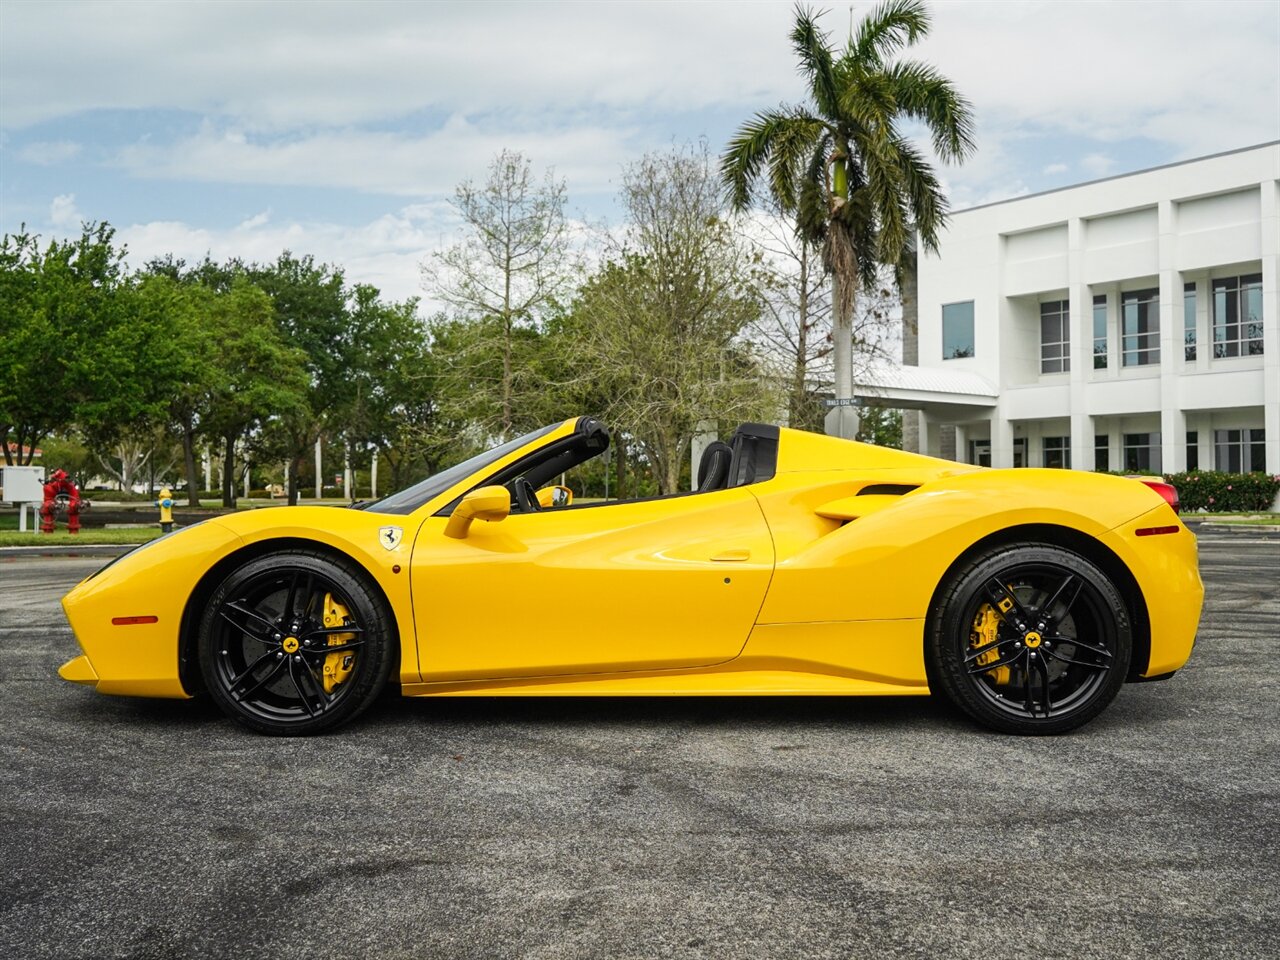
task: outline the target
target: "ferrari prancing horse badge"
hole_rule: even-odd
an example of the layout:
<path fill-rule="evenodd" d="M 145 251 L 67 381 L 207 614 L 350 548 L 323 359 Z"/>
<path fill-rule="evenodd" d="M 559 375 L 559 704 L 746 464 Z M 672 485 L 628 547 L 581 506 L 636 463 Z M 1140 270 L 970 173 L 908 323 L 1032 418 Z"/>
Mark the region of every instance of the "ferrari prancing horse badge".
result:
<path fill-rule="evenodd" d="M 402 539 L 403 531 L 401 527 L 395 526 L 384 526 L 379 529 L 379 540 L 383 547 L 388 550 L 395 550 L 399 545 Z"/>

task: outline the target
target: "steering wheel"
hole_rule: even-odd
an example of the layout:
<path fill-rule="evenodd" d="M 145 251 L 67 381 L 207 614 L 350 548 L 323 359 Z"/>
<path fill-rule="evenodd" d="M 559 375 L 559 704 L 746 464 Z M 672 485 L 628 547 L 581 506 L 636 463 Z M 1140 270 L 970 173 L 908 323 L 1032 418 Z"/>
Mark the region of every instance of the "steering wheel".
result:
<path fill-rule="evenodd" d="M 542 509 L 537 497 L 537 492 L 532 483 L 523 476 L 521 476 L 512 481 L 512 490 L 521 513 L 532 513 Z"/>

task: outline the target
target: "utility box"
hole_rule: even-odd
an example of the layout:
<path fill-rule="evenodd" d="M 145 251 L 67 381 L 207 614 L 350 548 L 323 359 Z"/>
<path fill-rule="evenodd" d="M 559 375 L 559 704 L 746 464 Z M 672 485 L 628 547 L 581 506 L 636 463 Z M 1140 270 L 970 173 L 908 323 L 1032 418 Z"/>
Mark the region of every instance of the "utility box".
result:
<path fill-rule="evenodd" d="M 11 503 L 39 503 L 43 501 L 43 467 L 20 466 L 22 467 L 0 467 L 0 498 Z"/>

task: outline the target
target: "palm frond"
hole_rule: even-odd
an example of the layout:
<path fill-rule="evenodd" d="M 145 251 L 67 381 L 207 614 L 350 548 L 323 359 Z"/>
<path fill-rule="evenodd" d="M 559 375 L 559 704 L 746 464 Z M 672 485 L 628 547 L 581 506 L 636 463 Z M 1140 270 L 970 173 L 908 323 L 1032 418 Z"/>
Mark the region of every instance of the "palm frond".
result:
<path fill-rule="evenodd" d="M 850 43 L 847 56 L 867 65 L 884 63 L 892 54 L 926 36 L 931 24 L 931 18 L 923 0 L 887 0 L 875 8 L 860 22 Z"/>
<path fill-rule="evenodd" d="M 741 126 L 731 140 L 721 158 L 720 167 L 721 180 L 727 191 L 731 205 L 739 210 L 750 206 L 754 184 L 784 131 L 795 115 L 778 111 L 762 111 Z"/>
<path fill-rule="evenodd" d="M 923 121 L 929 128 L 936 151 L 941 158 L 949 161 L 962 160 L 975 149 L 973 112 L 970 102 L 958 92 L 952 83 L 933 67 L 917 61 L 903 61 L 892 65 L 882 74 L 902 115 Z"/>
<path fill-rule="evenodd" d="M 896 167 L 900 173 L 904 196 L 909 210 L 909 215 L 920 235 L 923 246 L 930 252 L 936 251 L 938 235 L 947 222 L 947 204 L 939 182 L 931 166 L 915 146 L 904 138 L 898 138 L 893 146 L 896 157 Z M 888 252 L 900 256 L 901 248 Z M 902 243 L 908 239 L 904 235 Z"/>
<path fill-rule="evenodd" d="M 826 163 L 832 149 L 832 134 L 828 131 L 823 135 L 815 146 L 805 170 L 798 193 L 795 219 L 797 236 L 817 246 L 821 246 L 825 242 L 830 214 L 826 186 Z"/>
<path fill-rule="evenodd" d="M 816 26 L 817 14 L 810 9 L 797 4 L 795 11 L 796 20 L 791 36 L 793 49 L 800 62 L 800 71 L 809 83 L 811 94 L 819 113 L 831 121 L 838 116 L 838 96 L 833 59 L 828 43 L 828 36 Z"/>
<path fill-rule="evenodd" d="M 782 211 L 789 214 L 795 211 L 798 192 L 806 162 L 811 159 L 815 147 L 827 131 L 827 126 L 820 120 L 796 108 L 789 122 L 779 131 L 769 160 L 771 193 Z"/>

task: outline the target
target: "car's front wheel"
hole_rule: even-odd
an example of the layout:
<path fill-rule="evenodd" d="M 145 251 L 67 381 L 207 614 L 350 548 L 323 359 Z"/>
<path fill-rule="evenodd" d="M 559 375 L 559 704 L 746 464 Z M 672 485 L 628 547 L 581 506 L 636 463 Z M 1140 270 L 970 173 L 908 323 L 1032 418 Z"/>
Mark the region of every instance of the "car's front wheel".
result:
<path fill-rule="evenodd" d="M 324 555 L 302 551 L 282 551 L 251 559 L 230 573 L 213 594 L 200 622 L 198 640 L 201 671 L 211 697 L 229 717 L 259 732 L 276 735 L 307 735 L 329 730 L 353 719 L 374 701 L 387 682 L 393 659 L 393 629 L 384 605 L 356 571 Z"/>
<path fill-rule="evenodd" d="M 931 612 L 926 640 L 931 680 L 961 709 L 987 727 L 1016 734 L 1051 734 L 1073 729 L 1092 719 L 1109 704 L 1125 681 L 1132 652 L 1132 630 L 1126 604 L 1114 583 L 1099 567 L 1080 555 L 1053 545 L 1005 545 L 979 553 L 957 570 L 943 586 Z"/>

